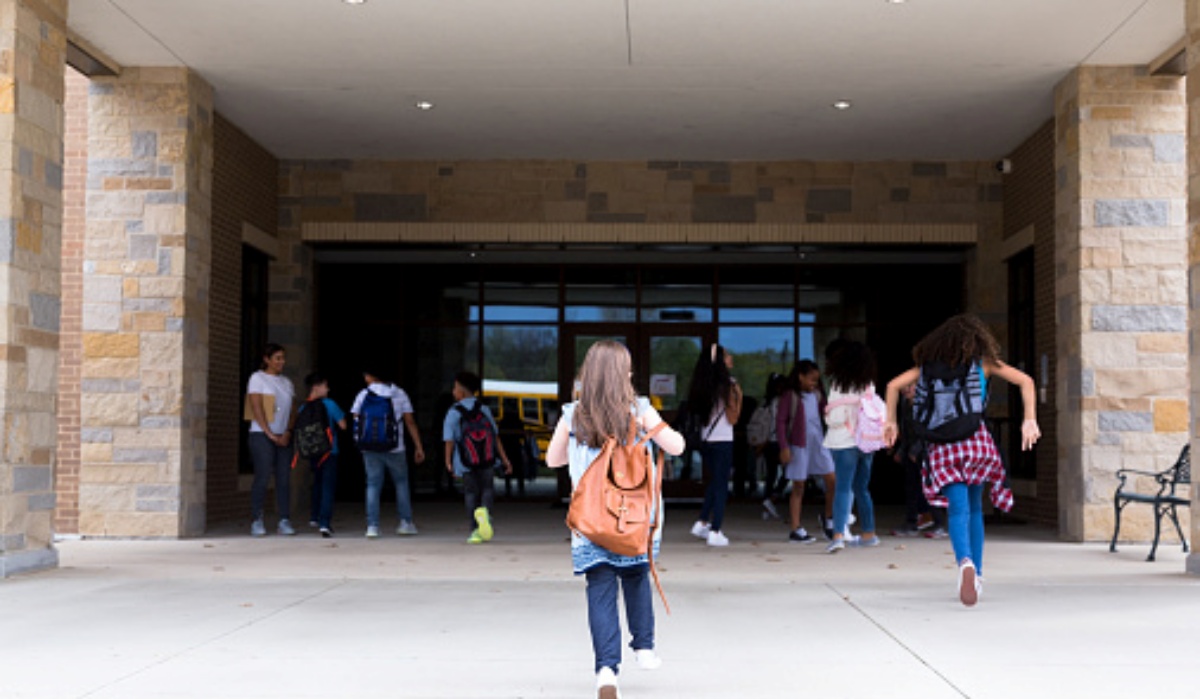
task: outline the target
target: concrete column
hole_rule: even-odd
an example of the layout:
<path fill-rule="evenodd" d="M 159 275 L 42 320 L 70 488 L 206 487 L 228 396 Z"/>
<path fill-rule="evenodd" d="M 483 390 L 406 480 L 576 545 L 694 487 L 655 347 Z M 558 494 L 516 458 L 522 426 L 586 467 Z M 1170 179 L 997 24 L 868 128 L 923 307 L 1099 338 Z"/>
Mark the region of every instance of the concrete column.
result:
<path fill-rule="evenodd" d="M 1123 467 L 1154 471 L 1170 466 L 1188 437 L 1186 94 L 1181 78 L 1148 76 L 1140 67 L 1084 67 L 1075 70 L 1056 90 L 1056 237 L 1058 352 L 1060 530 L 1065 539 L 1102 541 L 1112 535 L 1115 471 Z M 1148 540 L 1152 518 L 1147 508 L 1130 507 L 1122 524 L 1123 539 Z"/>
<path fill-rule="evenodd" d="M 93 79 L 89 97 L 87 222 L 84 255 L 83 349 L 81 395 L 80 535 L 170 537 L 202 534 L 205 526 L 205 464 L 208 352 L 208 293 L 211 261 L 212 89 L 194 73 L 183 68 L 132 68 L 117 77 Z"/>
<path fill-rule="evenodd" d="M 55 404 L 60 301 L 59 261 L 62 214 L 62 167 L 66 0 L 0 0 L 0 301 L 7 309 L 0 327 L 0 577 L 57 564 L 57 554 L 52 545 L 52 520 L 54 507 L 53 474 L 56 441 Z"/>
<path fill-rule="evenodd" d="M 1200 554 L 1193 548 L 1200 544 L 1200 481 L 1194 466 L 1200 446 L 1200 0 L 1187 0 L 1186 18 L 1188 31 L 1186 92 L 1189 109 L 1188 125 L 1189 201 L 1188 212 L 1189 226 L 1190 322 L 1191 413 L 1192 427 L 1191 431 L 1193 474 L 1190 543 L 1193 549 L 1187 560 L 1187 571 L 1200 575 Z"/>

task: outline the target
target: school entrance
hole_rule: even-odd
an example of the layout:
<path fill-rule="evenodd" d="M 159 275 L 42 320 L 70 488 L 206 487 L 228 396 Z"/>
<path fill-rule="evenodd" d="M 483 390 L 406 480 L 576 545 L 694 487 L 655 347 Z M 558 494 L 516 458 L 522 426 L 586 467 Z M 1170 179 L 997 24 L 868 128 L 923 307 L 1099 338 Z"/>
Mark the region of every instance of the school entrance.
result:
<path fill-rule="evenodd" d="M 412 396 L 428 460 L 414 469 L 413 491 L 418 498 L 451 492 L 442 459 L 441 422 L 449 406 L 454 373 L 466 369 L 482 375 L 486 400 L 497 414 L 506 443 L 523 477 L 507 484 L 510 494 L 553 499 L 569 494 L 569 484 L 541 462 L 561 404 L 571 398 L 576 372 L 590 346 L 603 338 L 623 342 L 633 354 L 635 384 L 670 421 L 687 397 L 693 367 L 701 351 L 717 341 L 735 354 L 734 374 L 748 397 L 745 421 L 763 396 L 770 373 L 786 374 L 797 359 L 822 359 L 824 347 L 838 336 L 866 341 L 878 352 L 881 378 L 907 366 L 912 343 L 942 319 L 963 309 L 965 249 L 858 249 L 679 245 L 666 247 L 610 246 L 566 246 L 553 249 L 520 248 L 321 247 L 317 248 L 317 349 L 321 371 L 333 378 L 333 396 L 345 406 L 361 387 L 361 371 L 368 366 L 387 373 Z M 702 497 L 704 475 L 698 455 L 685 455 L 669 464 L 665 485 L 667 498 L 686 500 Z M 751 495 L 757 487 L 754 458 L 741 438 L 737 443 L 734 496 Z M 340 497 L 357 503 L 362 497 L 362 476 L 350 453 L 340 483 Z M 874 483 L 885 501 L 900 498 L 899 478 L 882 468 Z"/>

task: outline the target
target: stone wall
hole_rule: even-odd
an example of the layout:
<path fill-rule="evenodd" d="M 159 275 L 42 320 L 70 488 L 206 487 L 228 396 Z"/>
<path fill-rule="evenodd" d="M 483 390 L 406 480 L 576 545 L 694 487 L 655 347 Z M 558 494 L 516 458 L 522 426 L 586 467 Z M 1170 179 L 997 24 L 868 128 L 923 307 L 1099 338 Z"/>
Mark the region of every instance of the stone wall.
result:
<path fill-rule="evenodd" d="M 1056 398 L 1057 365 L 1055 317 L 1055 121 L 1049 120 L 1009 155 L 1014 170 L 1004 180 L 1004 235 L 1006 240 L 1014 240 L 1032 227 L 1035 277 L 1035 352 L 1039 360 L 1043 356 L 1048 358 L 1046 381 L 1042 378 L 1040 366 L 1026 367 L 1047 400 L 1038 405 L 1038 418 L 1044 437 L 1036 452 L 1036 497 L 1017 497 L 1014 511 L 1017 516 L 1045 524 L 1058 524 L 1058 454 L 1056 448 L 1057 417 Z"/>
<path fill-rule="evenodd" d="M 1057 168 L 1056 231 L 1058 362 L 1062 377 L 1058 384 L 1061 513 L 1059 518 L 1061 534 L 1072 540 L 1102 540 L 1111 536 L 1113 517 L 1111 501 L 1117 468 L 1161 470 L 1174 461 L 1188 433 L 1186 178 L 1185 145 L 1187 115 L 1183 82 L 1177 78 L 1147 76 L 1143 69 L 1083 67 L 1073 72 L 1056 90 L 1056 164 Z M 1122 534 L 1127 538 L 1145 540 L 1150 519 L 1145 508 L 1131 508 Z"/>
<path fill-rule="evenodd" d="M 57 408 L 58 430 L 57 463 L 55 476 L 56 502 L 54 529 L 57 536 L 78 534 L 81 407 L 80 394 L 82 358 L 83 253 L 86 225 L 86 200 L 88 99 L 89 79 L 68 66 L 66 75 L 64 154 L 63 223 L 61 263 L 62 269 L 62 310 L 59 348 L 60 358 Z"/>
<path fill-rule="evenodd" d="M 55 500 L 53 478 L 56 442 L 55 408 L 60 314 L 60 253 L 62 220 L 64 71 L 66 40 L 66 0 L 0 0 L 0 295 L 5 312 L 0 332 L 0 577 L 30 569 L 55 565 L 58 559 L 52 545 L 52 523 Z"/>
<path fill-rule="evenodd" d="M 240 432 L 247 428 L 242 420 L 242 401 L 245 379 L 241 374 L 242 341 L 241 308 L 243 225 L 249 223 L 262 232 L 274 235 L 277 217 L 276 186 L 279 164 L 272 155 L 221 115 L 215 118 L 212 220 L 212 279 L 210 303 L 209 421 L 207 478 L 208 518 L 212 520 L 229 519 L 248 512 L 248 494 L 238 492 Z"/>
<path fill-rule="evenodd" d="M 1186 93 L 1189 116 L 1187 131 L 1188 172 L 1189 178 L 1188 220 L 1190 293 L 1190 311 L 1191 431 L 1193 484 L 1200 480 L 1194 466 L 1200 445 L 1200 359 L 1200 0 L 1187 0 L 1186 13 L 1188 32 Z M 1190 541 L 1193 547 L 1187 563 L 1187 571 L 1200 575 L 1200 554 L 1195 548 L 1200 542 L 1200 516 L 1193 516 L 1191 520 Z M 1200 513 L 1200 488 L 1192 484 L 1192 513 Z"/>
<path fill-rule="evenodd" d="M 205 523 L 206 420 L 207 416 L 212 142 L 212 89 L 186 68 L 126 68 L 118 78 L 93 78 L 89 102 L 87 221 L 84 270 L 80 531 L 84 536 L 176 536 L 203 533 Z"/>

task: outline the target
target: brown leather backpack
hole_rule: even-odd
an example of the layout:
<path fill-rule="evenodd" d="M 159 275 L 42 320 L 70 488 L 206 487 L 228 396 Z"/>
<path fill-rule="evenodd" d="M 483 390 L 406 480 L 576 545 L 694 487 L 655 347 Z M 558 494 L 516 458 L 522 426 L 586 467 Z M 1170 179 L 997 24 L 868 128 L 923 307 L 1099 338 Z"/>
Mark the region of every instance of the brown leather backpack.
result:
<path fill-rule="evenodd" d="M 599 454 L 580 478 L 573 491 L 566 521 L 568 527 L 598 546 L 621 556 L 648 556 L 651 573 L 668 615 L 669 607 L 661 586 L 654 560 L 653 537 L 658 525 L 658 508 L 662 507 L 661 498 L 663 458 L 660 450 L 657 464 L 653 465 L 646 444 L 666 426 L 665 422 L 657 425 L 641 439 L 637 439 L 638 420 L 631 416 L 629 434 L 623 445 L 612 435 L 605 442 Z"/>

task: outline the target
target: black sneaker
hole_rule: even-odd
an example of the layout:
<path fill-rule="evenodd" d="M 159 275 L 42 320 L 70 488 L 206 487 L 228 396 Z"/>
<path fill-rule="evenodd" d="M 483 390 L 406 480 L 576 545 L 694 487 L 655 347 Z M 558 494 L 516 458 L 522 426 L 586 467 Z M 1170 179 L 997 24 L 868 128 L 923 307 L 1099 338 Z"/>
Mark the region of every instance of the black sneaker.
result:
<path fill-rule="evenodd" d="M 818 520 L 823 536 L 826 541 L 833 541 L 833 520 L 825 518 L 823 514 L 818 514 Z"/>
<path fill-rule="evenodd" d="M 319 531 L 320 531 L 320 535 L 324 538 L 331 538 L 334 532 L 331 527 L 321 527 Z"/>
<path fill-rule="evenodd" d="M 803 527 L 794 531 L 789 534 L 789 541 L 799 543 L 804 543 L 806 544 L 815 542 L 816 538 L 808 533 Z"/>

